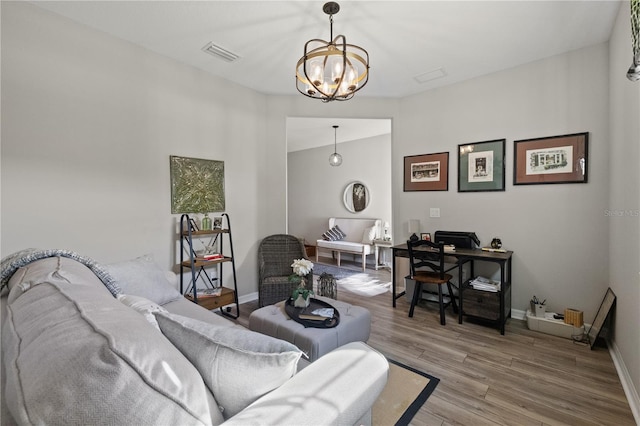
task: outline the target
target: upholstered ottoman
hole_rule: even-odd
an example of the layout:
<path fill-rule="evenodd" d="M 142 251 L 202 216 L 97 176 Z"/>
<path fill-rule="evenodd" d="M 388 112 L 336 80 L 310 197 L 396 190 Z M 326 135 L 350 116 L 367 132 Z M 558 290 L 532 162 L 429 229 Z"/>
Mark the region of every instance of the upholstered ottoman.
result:
<path fill-rule="evenodd" d="M 340 315 L 340 323 L 334 328 L 306 328 L 301 324 L 289 318 L 285 313 L 283 303 L 262 307 L 252 312 L 249 319 L 249 329 L 258 332 L 293 343 L 309 357 L 309 361 L 314 361 L 334 349 L 350 342 L 359 341 L 366 342 L 370 336 L 371 318 L 370 312 L 365 308 L 351 305 L 347 303 L 324 297 L 316 296 L 315 298 L 325 301 L 337 309 Z"/>

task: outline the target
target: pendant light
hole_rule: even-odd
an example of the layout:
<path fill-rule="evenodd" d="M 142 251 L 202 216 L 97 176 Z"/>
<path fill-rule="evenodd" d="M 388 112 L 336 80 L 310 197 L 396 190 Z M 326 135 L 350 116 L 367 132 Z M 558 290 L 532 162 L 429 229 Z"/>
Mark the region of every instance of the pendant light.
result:
<path fill-rule="evenodd" d="M 334 131 L 334 152 L 329 158 L 329 162 L 331 166 L 335 166 L 336 167 L 341 165 L 342 163 L 342 157 L 341 155 L 337 153 L 337 131 L 338 125 L 333 125 Z"/>
<path fill-rule="evenodd" d="M 306 42 L 303 55 L 296 64 L 296 88 L 301 94 L 314 99 L 319 99 L 323 102 L 350 100 L 358 90 L 365 86 L 368 81 L 369 71 L 369 57 L 366 50 L 356 45 L 348 44 L 344 35 L 333 36 L 333 16 L 341 10 L 337 2 L 327 2 L 323 7 L 323 11 L 329 16 L 330 28 L 330 40 L 313 39 Z"/>

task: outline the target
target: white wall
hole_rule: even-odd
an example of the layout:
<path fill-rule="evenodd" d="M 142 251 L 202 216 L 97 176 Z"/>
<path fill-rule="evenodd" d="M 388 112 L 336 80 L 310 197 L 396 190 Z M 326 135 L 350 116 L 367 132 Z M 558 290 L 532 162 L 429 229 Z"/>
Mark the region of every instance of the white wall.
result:
<path fill-rule="evenodd" d="M 288 195 L 289 233 L 301 237 L 313 244 L 327 230 L 329 217 L 347 217 L 376 218 L 391 222 L 391 134 L 337 144 L 337 151 L 343 156 L 343 164 L 338 167 L 330 166 L 328 159 L 333 150 L 333 145 L 288 153 Z M 343 203 L 343 193 L 346 186 L 353 181 L 361 181 L 367 186 L 370 196 L 370 203 L 364 211 L 352 213 L 347 210 Z"/>
<path fill-rule="evenodd" d="M 640 162 L 640 82 L 631 82 L 626 77 L 626 72 L 631 64 L 630 10 L 628 2 L 623 2 L 610 41 L 610 112 L 609 116 L 611 129 L 610 138 L 610 194 L 607 208 L 612 214 L 607 217 L 607 225 L 610 232 L 609 254 L 610 264 L 608 282 L 617 297 L 614 344 L 623 359 L 628 372 L 628 377 L 633 383 L 635 389 L 627 392 L 631 400 L 635 399 L 635 419 L 640 423 L 640 400 L 637 393 L 640 388 L 640 332 L 638 328 L 640 321 L 640 219 L 640 172 L 638 166 Z"/>
<path fill-rule="evenodd" d="M 24 2 L 2 2 L 2 233 L 1 248 L 3 256 L 27 247 L 71 249 L 106 263 L 153 253 L 161 267 L 174 268 L 176 261 L 177 216 L 170 212 L 169 155 L 176 155 L 225 161 L 226 210 L 232 220 L 240 295 L 255 291 L 257 279 L 257 236 L 265 229 L 277 229 L 276 216 L 264 216 L 258 206 L 266 204 L 268 166 L 262 161 L 269 149 L 264 138 L 266 97 L 53 14 Z"/>
<path fill-rule="evenodd" d="M 608 162 L 608 134 L 607 45 L 602 44 L 428 92 L 401 100 L 398 136 L 394 138 L 394 233 L 407 235 L 407 220 L 420 219 L 423 233 L 439 230 L 475 231 L 484 246 L 495 236 L 501 237 L 504 247 L 513 251 L 513 308 L 525 311 L 533 294 L 547 302 L 549 310 L 563 312 L 566 306 L 584 310 L 586 320 L 592 320 L 607 286 L 608 267 L 607 238 L 607 222 L 602 213 L 607 203 L 609 167 Z M 589 182 L 585 184 L 569 184 L 513 186 L 513 140 L 558 135 L 589 131 Z M 457 193 L 457 146 L 461 144 L 506 138 L 506 192 Z M 403 192 L 401 167 L 403 156 L 450 151 L 449 192 Z M 440 208 L 441 218 L 429 218 L 430 207 Z"/>

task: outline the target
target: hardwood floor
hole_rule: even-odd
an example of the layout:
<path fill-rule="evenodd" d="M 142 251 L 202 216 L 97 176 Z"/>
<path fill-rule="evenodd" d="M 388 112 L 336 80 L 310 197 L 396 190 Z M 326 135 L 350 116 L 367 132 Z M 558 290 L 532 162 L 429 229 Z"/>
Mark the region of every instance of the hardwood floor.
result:
<path fill-rule="evenodd" d="M 398 299 L 396 309 L 392 308 L 390 293 L 372 297 L 361 297 L 346 291 L 339 291 L 337 299 L 370 309 L 372 316 L 372 332 L 368 343 L 386 356 L 435 376 L 441 380 L 435 391 L 413 419 L 412 425 L 636 425 L 607 348 L 591 349 L 587 346 L 574 343 L 570 340 L 528 330 L 525 322 L 513 319 L 508 320 L 505 336 L 501 336 L 498 330 L 488 326 L 469 322 L 460 325 L 451 309 L 447 307 L 447 325 L 440 326 L 437 303 L 422 303 L 417 307 L 413 318 L 408 318 L 409 303 L 403 298 Z M 241 305 L 239 323 L 247 326 L 249 314 L 258 307 L 256 301 Z"/>

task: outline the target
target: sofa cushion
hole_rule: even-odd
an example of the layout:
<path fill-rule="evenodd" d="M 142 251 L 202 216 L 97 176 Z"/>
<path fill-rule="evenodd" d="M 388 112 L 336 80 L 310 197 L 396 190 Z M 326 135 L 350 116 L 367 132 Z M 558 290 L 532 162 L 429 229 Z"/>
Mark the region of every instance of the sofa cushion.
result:
<path fill-rule="evenodd" d="M 116 298 L 123 304 L 132 308 L 139 313 L 152 325 L 159 330 L 159 326 L 152 312 L 167 312 L 166 309 L 147 299 L 139 296 L 120 294 Z"/>
<path fill-rule="evenodd" d="M 301 351 L 291 343 L 247 330 L 227 327 L 221 327 L 178 315 L 162 313 L 156 313 L 156 317 L 163 333 L 191 362 L 198 370 L 222 409 L 223 416 L 228 419 L 262 396 L 283 384 L 295 374 Z"/>
<path fill-rule="evenodd" d="M 124 294 L 134 295 L 143 297 L 152 301 L 159 305 L 163 305 L 171 301 L 176 300 L 182 296 L 175 287 L 173 287 L 167 278 L 167 274 L 155 262 L 152 255 L 145 255 L 135 259 L 109 264 L 105 266 L 108 271 L 115 279 Z"/>
<path fill-rule="evenodd" d="M 317 247 L 334 250 L 363 254 L 367 255 L 372 253 L 372 246 L 368 244 L 363 244 L 359 242 L 341 241 L 330 241 L 318 240 Z"/>
<path fill-rule="evenodd" d="M 14 275 L 11 292 L 22 292 L 21 296 L 8 303 L 2 333 L 3 360 L 7 374 L 6 401 L 13 417 L 20 424 L 216 424 L 224 421 L 214 399 L 195 368 L 166 338 L 139 314 L 116 300 L 111 294 L 83 282 L 91 280 L 92 272 L 85 268 L 84 278 L 78 270 L 70 273 L 76 266 L 71 259 L 59 258 L 59 264 L 46 263 L 53 269 L 47 275 L 29 273 Z M 19 290 L 30 282 L 28 291 Z M 67 278 L 71 275 L 76 275 L 72 282 Z"/>

